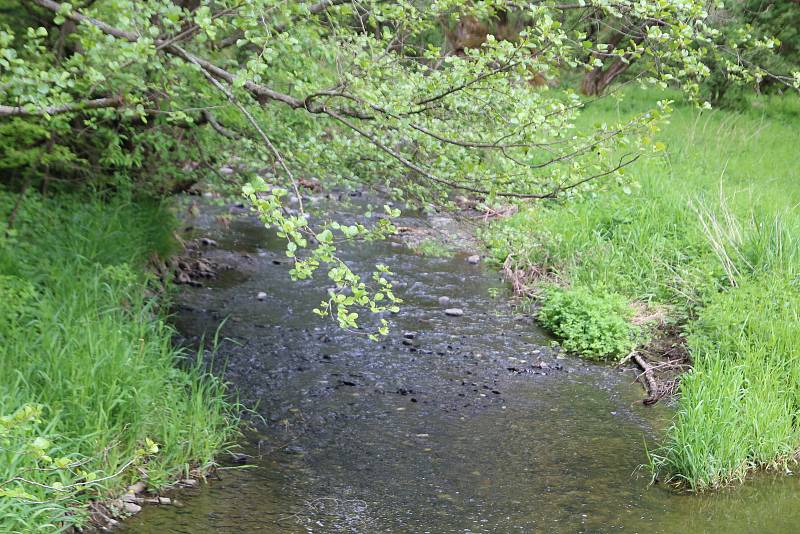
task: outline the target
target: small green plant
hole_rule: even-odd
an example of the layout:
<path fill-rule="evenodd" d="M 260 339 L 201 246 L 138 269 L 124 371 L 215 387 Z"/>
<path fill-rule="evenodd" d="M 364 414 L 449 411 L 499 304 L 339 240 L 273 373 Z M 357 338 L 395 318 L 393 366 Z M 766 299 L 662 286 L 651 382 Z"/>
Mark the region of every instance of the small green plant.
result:
<path fill-rule="evenodd" d="M 453 251 L 448 245 L 438 240 L 431 238 L 426 238 L 411 248 L 419 255 L 431 257 L 446 257 L 452 255 Z"/>
<path fill-rule="evenodd" d="M 578 354 L 588 359 L 601 360 L 617 359 L 629 353 L 636 347 L 640 329 L 629 322 L 632 312 L 624 298 L 617 294 L 590 290 L 582 287 L 570 288 L 551 287 L 545 291 L 544 302 L 538 313 L 538 321 L 558 336 L 564 349 Z"/>

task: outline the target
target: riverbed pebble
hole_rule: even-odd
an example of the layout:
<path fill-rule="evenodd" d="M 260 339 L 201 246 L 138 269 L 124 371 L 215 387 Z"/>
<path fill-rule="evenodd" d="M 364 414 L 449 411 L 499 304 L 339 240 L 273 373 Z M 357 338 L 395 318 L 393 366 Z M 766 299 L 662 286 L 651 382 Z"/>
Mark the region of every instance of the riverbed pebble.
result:
<path fill-rule="evenodd" d="M 445 314 L 449 316 L 462 316 L 465 314 L 464 313 L 463 309 L 459 308 L 449 308 L 445 310 Z"/>
<path fill-rule="evenodd" d="M 126 513 L 131 514 L 135 514 L 141 511 L 142 507 L 139 505 L 135 503 L 131 502 L 124 502 L 123 504 L 123 508 Z"/>
<path fill-rule="evenodd" d="M 468 263 L 472 264 L 474 265 L 479 263 L 480 261 L 480 256 L 478 255 L 472 255 L 467 258 Z"/>
<path fill-rule="evenodd" d="M 438 301 L 440 305 L 444 306 L 450 303 L 450 298 L 446 296 L 443 296 L 439 297 Z"/>

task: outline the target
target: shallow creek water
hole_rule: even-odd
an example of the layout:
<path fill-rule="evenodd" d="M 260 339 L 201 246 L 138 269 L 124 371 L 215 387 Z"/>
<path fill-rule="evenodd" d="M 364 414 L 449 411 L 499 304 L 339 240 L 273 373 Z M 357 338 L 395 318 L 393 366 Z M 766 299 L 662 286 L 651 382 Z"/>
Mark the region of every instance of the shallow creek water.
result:
<path fill-rule="evenodd" d="M 392 333 L 380 344 L 342 331 L 311 313 L 330 284 L 323 280 L 290 284 L 279 242 L 253 218 L 239 214 L 228 226 L 216 224 L 212 211 L 191 221 L 198 233 L 220 242 L 207 257 L 231 268 L 205 287 L 184 289 L 178 299 L 175 321 L 189 346 L 212 337 L 224 319 L 216 362 L 226 362 L 225 377 L 237 387 L 241 400 L 265 418 L 242 444 L 254 467 L 243 469 L 231 466 L 220 471 L 220 480 L 176 494 L 181 506 L 149 507 L 125 524 L 126 533 L 408 533 L 741 532 L 800 532 L 800 481 L 793 477 L 761 476 L 739 489 L 701 496 L 678 495 L 650 483 L 646 469 L 637 469 L 646 461 L 645 446 L 655 445 L 671 415 L 668 406 L 643 407 L 643 392 L 631 373 L 553 353 L 546 335 L 504 297 L 505 286 L 493 270 L 467 263 L 463 254 L 447 258 L 420 257 L 397 242 L 368 243 L 348 252 L 354 267 L 365 272 L 380 260 L 397 272 L 398 293 L 406 301 L 400 314 L 391 316 Z M 444 307 L 462 307 L 464 317 L 446 317 Z M 270 295 L 265 302 L 255 299 L 260 290 Z M 439 296 L 451 297 L 448 306 L 439 305 Z"/>

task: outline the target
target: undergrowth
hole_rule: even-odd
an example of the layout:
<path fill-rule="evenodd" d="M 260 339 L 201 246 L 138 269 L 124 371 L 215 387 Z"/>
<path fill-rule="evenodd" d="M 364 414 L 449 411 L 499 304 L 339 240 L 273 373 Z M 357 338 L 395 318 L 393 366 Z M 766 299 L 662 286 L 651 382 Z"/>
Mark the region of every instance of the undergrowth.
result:
<path fill-rule="evenodd" d="M 625 184 L 610 184 L 601 191 L 560 202 L 534 204 L 491 226 L 483 235 L 498 263 L 510 256 L 519 266 L 534 265 L 542 272 L 551 272 L 574 292 L 590 294 L 599 288 L 645 306 L 670 310 L 669 323 L 682 325 L 695 369 L 681 379 L 677 413 L 661 449 L 652 458 L 657 475 L 699 491 L 740 480 L 752 469 L 785 466 L 800 447 L 800 405 L 797 392 L 799 373 L 797 317 L 800 273 L 800 183 L 797 179 L 797 123 L 792 120 L 799 100 L 790 96 L 754 100 L 749 111 L 702 111 L 680 105 L 659 136 L 667 149 L 629 168 Z M 600 122 L 636 111 L 636 95 L 622 104 L 602 102 L 587 110 L 585 120 Z M 595 323 L 602 303 L 585 300 L 584 305 L 594 308 L 576 319 Z M 545 292 L 544 310 L 551 299 L 564 297 Z M 551 325 L 556 334 L 567 335 Z M 586 354 L 580 345 L 574 351 Z"/>
<path fill-rule="evenodd" d="M 544 291 L 543 302 L 537 314 L 538 321 L 561 339 L 561 344 L 564 349 L 590 359 L 603 360 L 623 357 L 632 351 L 637 343 L 639 328 L 628 322 L 633 312 L 624 297 L 611 293 L 593 291 L 583 287 L 565 288 L 554 286 Z"/>
<path fill-rule="evenodd" d="M 31 195 L 22 202 L 13 232 L 5 232 L 0 255 L 0 417 L 0 532 L 55 532 L 86 521 L 88 501 L 110 497 L 136 479 L 146 477 L 149 485 L 157 488 L 194 469 L 211 467 L 214 455 L 229 443 L 237 429 L 236 412 L 226 397 L 225 385 L 205 372 L 201 355 L 187 354 L 172 347 L 172 330 L 151 290 L 156 286 L 144 270 L 150 256 L 173 253 L 173 219 L 162 206 L 118 201 L 111 204 L 65 197 L 45 201 Z M 9 214 L 15 199 L 0 191 L 0 213 Z"/>

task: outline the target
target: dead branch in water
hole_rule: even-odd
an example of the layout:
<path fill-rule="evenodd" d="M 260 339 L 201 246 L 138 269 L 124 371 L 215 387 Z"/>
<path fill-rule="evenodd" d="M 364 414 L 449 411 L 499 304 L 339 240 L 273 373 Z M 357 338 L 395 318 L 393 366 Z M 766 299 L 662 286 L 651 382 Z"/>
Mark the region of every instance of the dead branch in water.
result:
<path fill-rule="evenodd" d="M 647 362 L 638 354 L 634 354 L 632 358 L 643 371 L 636 377 L 642 382 L 648 393 L 648 397 L 642 402 L 646 405 L 654 404 L 665 394 L 658 385 L 653 375 L 652 366 Z"/>

